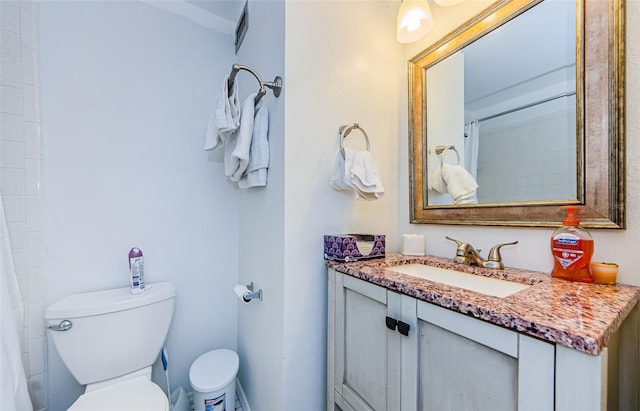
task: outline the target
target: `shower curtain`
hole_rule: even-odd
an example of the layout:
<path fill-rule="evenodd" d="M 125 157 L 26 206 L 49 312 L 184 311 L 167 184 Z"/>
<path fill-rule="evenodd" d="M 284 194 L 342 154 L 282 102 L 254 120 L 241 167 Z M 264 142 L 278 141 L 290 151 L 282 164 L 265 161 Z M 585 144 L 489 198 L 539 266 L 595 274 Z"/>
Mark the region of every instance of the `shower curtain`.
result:
<path fill-rule="evenodd" d="M 0 339 L 0 410 L 7 411 L 18 411 L 33 410 L 27 387 L 27 382 L 22 361 L 21 347 L 19 333 L 24 324 L 24 306 L 15 269 L 2 196 L 0 196 L 0 310 L 1 314 Z"/>
<path fill-rule="evenodd" d="M 477 181 L 478 156 L 479 140 L 479 124 L 477 120 L 469 123 L 465 124 L 464 137 L 465 135 L 464 144 L 464 167 L 473 177 Z"/>

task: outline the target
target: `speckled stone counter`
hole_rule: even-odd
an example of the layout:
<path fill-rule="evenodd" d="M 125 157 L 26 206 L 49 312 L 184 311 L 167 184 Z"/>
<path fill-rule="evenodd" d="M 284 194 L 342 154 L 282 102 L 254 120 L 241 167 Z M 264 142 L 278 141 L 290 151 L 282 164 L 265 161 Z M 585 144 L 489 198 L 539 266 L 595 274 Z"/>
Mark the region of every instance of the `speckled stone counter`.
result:
<path fill-rule="evenodd" d="M 345 263 L 337 261 L 326 261 L 326 266 L 340 272 L 415 298 L 496 324 L 515 331 L 595 355 L 599 354 L 640 299 L 640 288 L 626 285 L 605 285 L 580 283 L 551 278 L 548 274 L 517 269 L 492 270 L 452 263 L 451 259 L 430 256 L 420 257 L 410 257 L 399 254 L 388 254 L 386 258 Z M 502 299 L 388 270 L 393 265 L 423 263 L 423 264 L 533 285 L 532 286 Z"/>

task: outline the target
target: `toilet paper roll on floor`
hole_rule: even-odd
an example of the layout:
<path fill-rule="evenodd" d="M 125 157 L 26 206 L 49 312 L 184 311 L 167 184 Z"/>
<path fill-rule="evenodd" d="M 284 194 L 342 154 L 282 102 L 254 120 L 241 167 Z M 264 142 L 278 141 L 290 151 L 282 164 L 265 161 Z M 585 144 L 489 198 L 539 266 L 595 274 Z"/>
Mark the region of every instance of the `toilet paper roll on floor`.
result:
<path fill-rule="evenodd" d="M 245 298 L 252 293 L 251 292 L 247 287 L 246 285 L 238 284 L 234 286 L 234 292 L 236 295 L 243 303 L 247 304 L 252 300 L 250 299 Z"/>
<path fill-rule="evenodd" d="M 402 243 L 401 254 L 409 256 L 425 256 L 425 239 L 424 235 L 414 234 L 404 234 L 402 237 Z"/>

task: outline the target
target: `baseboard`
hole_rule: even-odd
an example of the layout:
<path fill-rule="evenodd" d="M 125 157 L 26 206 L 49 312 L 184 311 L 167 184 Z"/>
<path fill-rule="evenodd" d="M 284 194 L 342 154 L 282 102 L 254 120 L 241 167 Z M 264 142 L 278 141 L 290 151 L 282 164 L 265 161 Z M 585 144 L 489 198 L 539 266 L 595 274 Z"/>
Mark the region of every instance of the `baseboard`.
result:
<path fill-rule="evenodd" d="M 243 409 L 243 411 L 251 411 L 251 408 L 247 400 L 246 396 L 242 387 L 238 379 L 236 379 L 236 392 Z"/>

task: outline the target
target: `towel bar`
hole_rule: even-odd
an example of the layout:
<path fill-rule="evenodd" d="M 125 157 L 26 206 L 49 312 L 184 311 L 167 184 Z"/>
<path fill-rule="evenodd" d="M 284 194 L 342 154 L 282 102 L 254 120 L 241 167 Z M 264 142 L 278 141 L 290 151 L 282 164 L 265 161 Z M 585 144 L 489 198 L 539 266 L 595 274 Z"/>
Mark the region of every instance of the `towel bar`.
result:
<path fill-rule="evenodd" d="M 356 129 L 360 130 L 364 136 L 366 141 L 367 151 L 370 151 L 370 142 L 368 136 L 362 127 L 360 127 L 358 123 L 355 123 L 351 125 L 344 125 L 339 128 L 340 148 L 341 152 L 344 158 L 344 149 L 343 140 L 348 136 L 350 132 Z"/>
<path fill-rule="evenodd" d="M 237 64 L 233 64 L 229 77 L 228 82 L 228 89 L 230 94 L 231 92 L 233 83 L 237 74 L 240 70 L 244 70 L 249 72 L 257 79 L 260 84 L 260 89 L 255 99 L 255 104 L 257 104 L 266 93 L 265 87 L 271 88 L 275 97 L 279 97 L 281 93 L 282 89 L 283 81 L 280 76 L 276 76 L 272 82 L 264 82 L 256 72 L 251 68 L 247 66 Z"/>
<path fill-rule="evenodd" d="M 438 155 L 440 155 L 440 158 L 441 166 L 444 162 L 444 158 L 448 150 L 453 150 L 453 151 L 456 155 L 457 161 L 457 165 L 461 164 L 460 163 L 460 156 L 455 146 L 451 145 L 452 146 L 436 146 L 434 152 Z"/>

